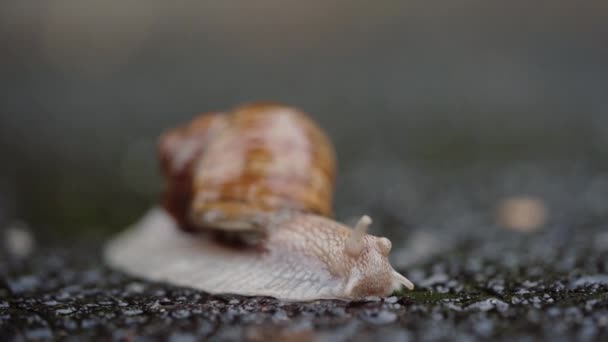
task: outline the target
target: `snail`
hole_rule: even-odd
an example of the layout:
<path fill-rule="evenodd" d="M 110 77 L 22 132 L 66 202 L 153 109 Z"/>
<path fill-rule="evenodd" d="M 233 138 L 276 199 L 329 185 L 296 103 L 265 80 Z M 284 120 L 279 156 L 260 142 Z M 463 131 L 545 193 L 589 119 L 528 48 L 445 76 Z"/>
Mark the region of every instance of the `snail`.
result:
<path fill-rule="evenodd" d="M 413 290 L 413 283 L 393 269 L 388 260 L 391 242 L 386 238 L 366 234 L 371 219 L 364 215 L 352 229 L 332 219 L 332 198 L 336 166 L 334 148 L 325 133 L 304 113 L 294 108 L 272 103 L 254 103 L 240 106 L 231 111 L 202 114 L 186 125 L 168 131 L 159 138 L 159 158 L 166 185 L 161 208 L 153 208 L 135 225 L 108 243 L 103 254 L 110 266 L 140 277 L 199 289 L 213 294 L 228 293 L 251 296 L 268 296 L 289 301 L 307 301 L 321 299 L 360 300 L 388 295 L 403 286 Z"/>

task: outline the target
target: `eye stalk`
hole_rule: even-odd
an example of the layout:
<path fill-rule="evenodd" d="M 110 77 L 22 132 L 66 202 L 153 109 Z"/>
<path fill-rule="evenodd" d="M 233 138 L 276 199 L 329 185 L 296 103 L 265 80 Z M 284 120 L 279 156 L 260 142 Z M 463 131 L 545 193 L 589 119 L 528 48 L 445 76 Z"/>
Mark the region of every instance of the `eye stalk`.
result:
<path fill-rule="evenodd" d="M 364 214 L 359 220 L 353 229 L 348 239 L 345 244 L 345 252 L 349 255 L 354 257 L 358 256 L 361 252 L 363 248 L 363 238 L 365 235 L 369 226 L 372 222 L 372 219 L 368 216 Z"/>

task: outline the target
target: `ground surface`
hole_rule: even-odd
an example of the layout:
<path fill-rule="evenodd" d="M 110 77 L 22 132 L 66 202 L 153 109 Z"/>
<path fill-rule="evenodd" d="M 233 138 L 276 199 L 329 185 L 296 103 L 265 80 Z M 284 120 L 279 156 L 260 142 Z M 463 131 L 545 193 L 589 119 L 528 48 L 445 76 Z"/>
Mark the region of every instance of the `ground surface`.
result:
<path fill-rule="evenodd" d="M 4 42 L 0 64 L 0 341 L 62 338 L 112 340 L 168 338 L 177 342 L 197 339 L 304 340 L 525 340 L 608 340 L 608 43 L 608 1 L 551 1 L 545 6 L 527 1 L 457 1 L 449 5 L 433 1 L 291 1 L 263 1 L 236 7 L 232 1 L 138 1 L 119 2 L 48 1 L 36 7 L 25 1 L 0 1 L 0 42 Z M 349 222 L 365 213 L 373 217 L 372 233 L 385 235 L 393 241 L 392 264 L 416 284 L 416 289 L 379 302 L 290 304 L 259 298 L 211 297 L 199 292 L 136 279 L 106 268 L 99 255 L 104 241 L 156 203 L 161 186 L 155 147 L 162 130 L 190 120 L 195 113 L 228 109 L 251 100 L 272 100 L 302 108 L 317 120 L 334 142 L 339 159 L 336 218 Z M 497 224 L 496 206 L 510 196 L 533 196 L 547 209 L 547 222 L 535 232 L 510 231 Z M 21 260 L 8 250 L 2 229 L 16 219 L 24 220 L 36 242 L 31 254 Z"/>
<path fill-rule="evenodd" d="M 250 340 L 314 340 L 329 341 L 352 340 L 456 340 L 495 339 L 606 340 L 608 336 L 608 176 L 602 165 L 576 160 L 513 162 L 496 165 L 477 164 L 450 168 L 427 166 L 408 167 L 390 162 L 386 159 L 363 164 L 344 170 L 337 199 L 339 216 L 348 217 L 367 212 L 375 218 L 374 233 L 390 236 L 394 244 L 392 255 L 395 266 L 418 286 L 415 291 L 400 293 L 377 302 L 353 303 L 326 301 L 302 304 L 280 302 L 270 298 L 249 298 L 230 296 L 211 296 L 197 291 L 136 279 L 106 268 L 100 258 L 101 240 L 81 239 L 49 244 L 39 240 L 31 256 L 21 260 L 4 252 L 0 262 L 0 339 L 39 340 L 62 337 L 77 340 L 83 338 L 139 340 L 168 338 L 172 341 L 188 341 L 203 338 L 220 341 L 246 338 Z M 547 221 L 539 231 L 531 232 L 509 230 L 496 224 L 496 205 L 505 197 L 523 194 L 539 199 L 547 209 Z"/>

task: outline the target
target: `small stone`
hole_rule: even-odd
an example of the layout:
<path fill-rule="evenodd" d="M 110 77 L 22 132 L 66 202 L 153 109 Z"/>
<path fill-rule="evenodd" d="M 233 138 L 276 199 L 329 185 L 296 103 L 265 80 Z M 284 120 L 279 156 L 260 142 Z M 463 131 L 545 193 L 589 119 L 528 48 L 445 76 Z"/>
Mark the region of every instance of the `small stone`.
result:
<path fill-rule="evenodd" d="M 51 329 L 47 327 L 39 327 L 41 328 L 37 328 L 25 330 L 25 336 L 27 340 L 48 340 L 53 338 L 53 334 Z"/>
<path fill-rule="evenodd" d="M 365 321 L 375 324 L 386 324 L 394 322 L 397 318 L 396 314 L 390 311 L 384 310 L 379 311 L 365 311 L 362 317 Z"/>
<path fill-rule="evenodd" d="M 173 311 L 171 314 L 174 318 L 181 319 L 187 318 L 191 316 L 191 315 L 190 311 L 184 309 L 180 309 L 180 310 Z"/>
<path fill-rule="evenodd" d="M 143 311 L 139 309 L 127 309 L 122 311 L 123 314 L 129 316 L 133 316 L 138 315 L 143 313 Z"/>
<path fill-rule="evenodd" d="M 155 301 L 150 305 L 147 307 L 151 310 L 157 310 L 161 308 L 162 307 L 157 299 L 156 301 Z"/>
<path fill-rule="evenodd" d="M 394 304 L 395 303 L 399 300 L 398 297 L 394 296 L 390 296 L 392 297 L 385 298 L 384 301 L 385 302 L 390 304 Z"/>
<path fill-rule="evenodd" d="M 15 222 L 4 229 L 4 237 L 5 247 L 9 254 L 16 258 L 24 258 L 29 256 L 35 248 L 35 240 L 31 232 L 25 223 L 21 222 Z"/>
<path fill-rule="evenodd" d="M 494 327 L 494 323 L 489 319 L 483 318 L 485 319 L 481 319 L 478 321 L 473 323 L 473 330 L 479 335 L 483 337 L 487 337 L 491 335 L 493 333 Z"/>
<path fill-rule="evenodd" d="M 380 302 L 382 300 L 381 297 L 377 296 L 370 296 L 365 298 L 365 300 L 368 302 Z"/>
<path fill-rule="evenodd" d="M 200 340 L 195 335 L 184 333 L 179 332 L 177 333 L 172 333 L 169 337 L 169 342 L 194 342 Z"/>
<path fill-rule="evenodd" d="M 127 284 L 126 291 L 134 293 L 143 293 L 145 289 L 145 286 L 142 284 L 137 282 L 133 282 L 128 285 Z"/>
<path fill-rule="evenodd" d="M 72 308 L 73 307 L 69 307 L 67 308 L 59 309 L 55 311 L 56 314 L 61 315 L 67 315 L 76 312 L 76 309 Z"/>
<path fill-rule="evenodd" d="M 162 297 L 166 296 L 166 291 L 161 289 L 160 289 L 153 291 L 153 296 L 158 297 Z"/>
<path fill-rule="evenodd" d="M 472 304 L 467 307 L 468 310 L 473 309 L 477 309 L 481 311 L 488 311 L 494 309 L 498 311 L 504 311 L 508 309 L 509 306 L 510 305 L 498 299 L 494 298 L 488 298 L 488 299 L 477 302 Z"/>
<path fill-rule="evenodd" d="M 31 274 L 27 276 L 23 276 L 16 279 L 8 279 L 7 284 L 10 291 L 14 294 L 19 294 L 25 292 L 34 290 L 35 288 L 39 286 L 39 279 Z"/>
<path fill-rule="evenodd" d="M 577 288 L 596 285 L 608 285 L 608 275 L 607 275 L 599 274 L 601 275 L 584 276 L 573 281 L 570 286 L 572 288 Z"/>
<path fill-rule="evenodd" d="M 275 322 L 288 321 L 289 319 L 289 318 L 287 314 L 284 310 L 279 309 L 273 314 L 272 319 Z"/>
<path fill-rule="evenodd" d="M 63 301 L 71 298 L 71 294 L 70 293 L 65 291 L 61 291 L 54 297 L 57 299 L 61 301 Z"/>
<path fill-rule="evenodd" d="M 91 319 L 85 319 L 81 321 L 81 327 L 85 329 L 91 328 L 96 326 L 99 325 L 99 322 L 95 320 Z"/>
<path fill-rule="evenodd" d="M 556 317 L 560 315 L 561 313 L 561 309 L 556 307 L 552 307 L 547 310 L 547 314 L 551 317 Z"/>
<path fill-rule="evenodd" d="M 70 330 L 74 330 L 78 328 L 78 324 L 76 321 L 69 319 L 65 319 L 67 320 L 63 320 L 62 324 L 65 329 Z"/>
<path fill-rule="evenodd" d="M 547 214 L 547 210 L 542 200 L 535 198 L 524 196 L 515 196 L 504 199 L 499 205 L 497 211 L 497 220 L 499 224 L 507 229 L 524 232 L 533 232 L 539 230 L 545 223 Z"/>

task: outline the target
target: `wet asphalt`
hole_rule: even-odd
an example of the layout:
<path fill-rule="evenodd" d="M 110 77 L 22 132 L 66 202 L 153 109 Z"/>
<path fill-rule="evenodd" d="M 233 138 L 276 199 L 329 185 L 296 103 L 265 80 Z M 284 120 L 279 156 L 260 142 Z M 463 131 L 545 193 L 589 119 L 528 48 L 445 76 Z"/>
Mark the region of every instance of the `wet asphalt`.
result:
<path fill-rule="evenodd" d="M 393 265 L 416 284 L 416 289 L 371 302 L 320 301 L 309 303 L 288 303 L 269 298 L 251 298 L 227 295 L 212 296 L 202 292 L 138 279 L 104 267 L 100 254 L 104 239 L 78 238 L 46 244 L 38 240 L 30 255 L 20 256 L 4 251 L 0 260 L 0 339 L 16 341 L 62 339 L 193 341 L 203 339 L 218 341 L 242 340 L 261 341 L 296 340 L 300 341 L 389 340 L 471 341 L 480 339 L 581 341 L 604 340 L 608 337 L 608 176 L 601 164 L 573 159 L 468 164 L 455 167 L 395 163 L 382 159 L 356 164 L 343 172 L 337 199 L 337 215 L 345 220 L 362 212 L 369 213 L 375 220 L 371 233 L 391 237 L 394 246 L 391 254 Z M 523 195 L 536 200 L 546 212 L 542 225 L 529 230 L 510 228 L 496 218 L 501 200 Z M 379 179 L 373 184 L 362 182 L 373 176 Z"/>

